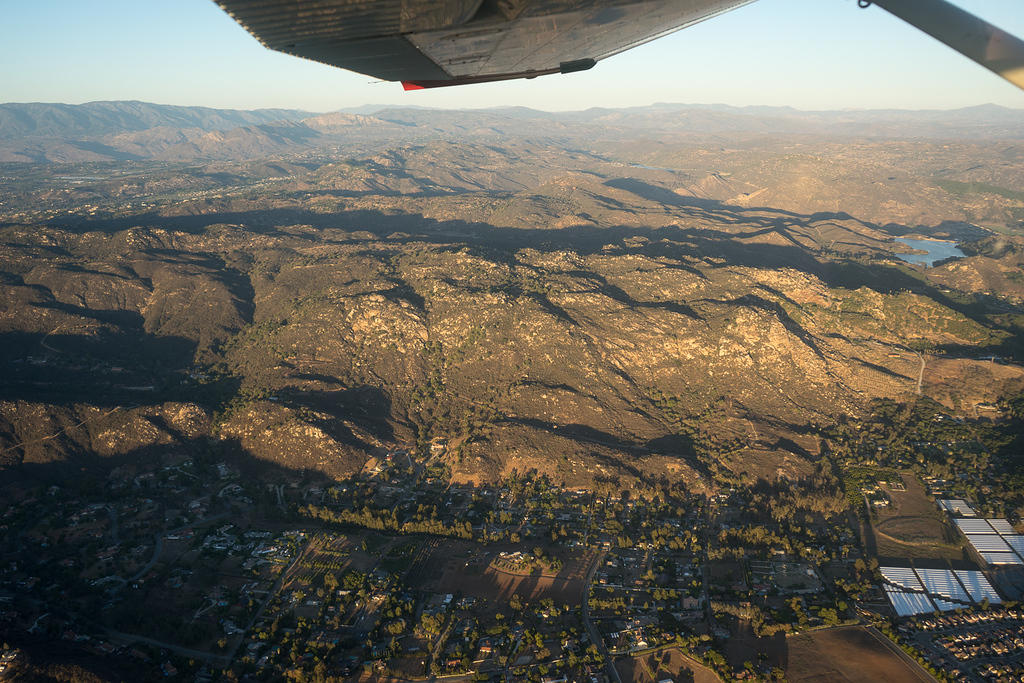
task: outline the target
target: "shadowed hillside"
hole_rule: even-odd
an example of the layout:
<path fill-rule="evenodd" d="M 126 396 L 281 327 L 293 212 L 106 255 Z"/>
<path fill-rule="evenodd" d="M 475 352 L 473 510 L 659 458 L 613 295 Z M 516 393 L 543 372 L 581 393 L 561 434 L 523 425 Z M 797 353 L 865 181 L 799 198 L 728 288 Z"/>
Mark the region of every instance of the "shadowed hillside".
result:
<path fill-rule="evenodd" d="M 7 443 L 17 445 L 39 430 L 29 411 L 63 422 L 75 421 L 84 409 L 187 404 L 207 421 L 200 431 L 238 440 L 259 456 L 336 475 L 359 470 L 371 450 L 383 444 L 410 444 L 423 458 L 441 455 L 458 479 L 479 481 L 533 468 L 567 483 L 587 484 L 597 477 L 676 477 L 704 487 L 720 473 L 799 476 L 820 451 L 819 427 L 860 412 L 875 398 L 912 397 L 919 390 L 954 409 L 968 411 L 1022 385 L 1019 365 L 978 361 L 982 355 L 1021 358 L 1020 300 L 1011 271 L 1019 262 L 1018 236 L 999 237 L 962 223 L 902 224 L 852 212 L 771 207 L 808 204 L 808 199 L 781 199 L 785 181 L 768 193 L 742 192 L 733 171 L 696 179 L 693 171 L 638 167 L 597 151 L 563 150 L 511 137 L 501 144 L 429 142 L 334 158 L 298 157 L 182 168 L 157 165 L 89 166 L 54 173 L 40 167 L 20 181 L 2 233 L 4 372 L 0 386 Z M 894 235 L 952 235 L 972 256 L 927 269 L 907 265 Z M 38 448 L 10 448 L 8 460 L 29 461 L 96 447 L 73 431 Z M 961 211 L 956 201 L 937 200 L 930 213 Z"/>

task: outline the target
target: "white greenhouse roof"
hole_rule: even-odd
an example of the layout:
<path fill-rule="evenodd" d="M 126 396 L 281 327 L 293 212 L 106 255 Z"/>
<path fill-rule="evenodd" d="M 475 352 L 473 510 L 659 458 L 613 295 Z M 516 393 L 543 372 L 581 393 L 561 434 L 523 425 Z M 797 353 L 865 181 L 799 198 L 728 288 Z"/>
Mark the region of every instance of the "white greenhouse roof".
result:
<path fill-rule="evenodd" d="M 885 586 L 885 591 L 887 596 L 898 616 L 907 616 L 918 614 L 933 612 L 935 608 L 927 596 L 920 593 L 912 593 L 900 591 L 889 586 Z"/>
<path fill-rule="evenodd" d="M 890 583 L 903 588 L 914 590 L 923 591 L 924 587 L 918 579 L 912 568 L 906 567 L 880 567 L 879 570 L 885 580 Z"/>
<path fill-rule="evenodd" d="M 934 601 L 937 608 L 941 611 L 952 611 L 959 608 L 970 607 L 964 604 L 951 602 L 940 598 L 935 598 Z"/>
<path fill-rule="evenodd" d="M 968 602 L 970 597 L 963 589 L 951 570 L 945 569 L 924 569 L 918 568 L 916 571 L 922 583 L 929 594 L 941 596 L 953 600 Z"/>
<path fill-rule="evenodd" d="M 983 519 L 958 519 L 953 520 L 964 534 L 994 534 L 997 532 Z"/>
<path fill-rule="evenodd" d="M 961 499 L 941 499 L 936 502 L 946 511 L 952 513 L 958 513 L 966 517 L 972 517 L 976 516 L 976 513 L 967 502 Z"/>
<path fill-rule="evenodd" d="M 988 519 L 987 522 L 999 533 L 1003 535 L 1012 535 L 1016 533 L 1013 528 L 1006 519 Z"/>
<path fill-rule="evenodd" d="M 1022 556 L 1024 556 L 1024 535 L 1019 535 L 1016 534 L 1010 535 L 1003 536 L 1003 540 Z"/>
<path fill-rule="evenodd" d="M 1024 561 L 1014 553 L 1010 552 L 983 552 L 980 553 L 987 563 L 995 565 L 1002 564 L 1024 564 Z"/>
<path fill-rule="evenodd" d="M 956 570 L 955 573 L 967 590 L 973 600 L 980 603 L 984 599 L 988 599 L 989 603 L 993 604 L 997 604 L 1001 603 L 1001 598 L 989 582 L 982 572 L 974 570 Z"/>
<path fill-rule="evenodd" d="M 1010 552 L 1011 548 L 1000 536 L 993 534 L 966 534 L 968 541 L 980 552 Z"/>

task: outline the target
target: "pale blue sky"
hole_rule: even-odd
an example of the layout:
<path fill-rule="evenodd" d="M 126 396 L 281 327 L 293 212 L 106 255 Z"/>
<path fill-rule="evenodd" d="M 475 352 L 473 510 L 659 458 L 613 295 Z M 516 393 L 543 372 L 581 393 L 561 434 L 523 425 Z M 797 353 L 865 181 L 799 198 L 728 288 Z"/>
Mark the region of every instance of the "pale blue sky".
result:
<path fill-rule="evenodd" d="M 610 59 L 583 73 L 512 82 L 406 93 L 395 83 L 375 83 L 370 78 L 265 50 L 209 0 L 36 0 L 6 3 L 0 25 L 0 101 L 79 102 L 134 99 L 161 103 L 241 108 L 284 107 L 323 111 L 369 103 L 408 104 L 441 107 L 480 107 L 518 105 L 551 110 L 625 106 L 664 102 L 788 105 L 804 109 L 873 108 L 950 108 L 990 102 L 1024 109 L 1024 93 L 878 8 L 858 9 L 855 0 L 763 0 Z M 955 0 L 959 4 L 1019 36 L 1024 36 L 1024 0 Z"/>

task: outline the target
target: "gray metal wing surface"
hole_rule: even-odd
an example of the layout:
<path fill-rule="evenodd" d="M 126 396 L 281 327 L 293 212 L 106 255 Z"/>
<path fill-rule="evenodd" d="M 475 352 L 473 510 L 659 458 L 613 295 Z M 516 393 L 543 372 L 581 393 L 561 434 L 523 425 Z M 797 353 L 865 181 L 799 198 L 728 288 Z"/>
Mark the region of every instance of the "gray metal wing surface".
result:
<path fill-rule="evenodd" d="M 520 78 L 585 70 L 595 65 L 597 61 L 717 15 L 754 0 L 215 0 L 224 10 L 268 48 L 390 81 L 403 81 L 407 88 L 434 87 Z M 1024 89 L 1024 42 L 944 0 L 872 0 L 875 4 L 911 24 Z M 862 7 L 873 2 L 857 0 Z"/>
<path fill-rule="evenodd" d="M 537 76 L 552 73 L 584 70 L 602 59 L 737 7 L 753 0 L 241 0 L 215 0 L 230 15 L 268 48 L 387 80 L 408 82 L 412 87 L 428 87 Z"/>

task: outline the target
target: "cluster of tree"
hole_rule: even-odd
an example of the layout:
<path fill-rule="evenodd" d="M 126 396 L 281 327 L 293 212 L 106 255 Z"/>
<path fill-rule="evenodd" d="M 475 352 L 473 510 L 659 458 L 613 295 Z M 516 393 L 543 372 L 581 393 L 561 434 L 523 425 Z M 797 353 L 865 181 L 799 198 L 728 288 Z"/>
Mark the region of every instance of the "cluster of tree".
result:
<path fill-rule="evenodd" d="M 700 545 L 698 536 L 691 529 L 683 529 L 667 524 L 663 524 L 650 529 L 648 533 L 644 535 L 643 539 L 650 543 L 656 549 L 661 550 L 666 548 L 673 551 L 681 551 L 696 552 Z"/>
<path fill-rule="evenodd" d="M 717 546 L 709 549 L 709 558 L 720 559 L 730 556 L 740 558 L 744 556 L 749 549 L 757 549 L 763 551 L 779 548 L 791 553 L 792 547 L 788 539 L 776 532 L 759 525 L 748 525 L 721 529 L 719 533 Z"/>
<path fill-rule="evenodd" d="M 600 664 L 603 660 L 596 646 L 592 644 L 580 653 L 575 650 L 570 650 L 565 658 L 565 662 L 570 669 L 576 669 L 582 666 Z"/>
<path fill-rule="evenodd" d="M 1024 460 L 1018 456 L 1024 449 L 1024 391 L 1001 398 L 999 404 L 1004 416 L 997 421 L 952 415 L 946 407 L 927 397 L 919 397 L 910 402 L 902 403 L 887 399 L 875 400 L 866 419 L 843 419 L 827 432 L 828 446 L 835 460 L 848 471 L 855 465 L 909 467 L 921 474 L 951 480 L 966 471 L 975 475 L 961 484 L 967 495 L 987 507 L 991 514 L 1007 514 L 1024 504 Z"/>
<path fill-rule="evenodd" d="M 522 474 L 515 468 L 501 484 L 508 487 L 515 501 L 530 510 L 551 510 L 558 502 L 562 489 L 551 480 L 547 474 L 538 473 L 534 468 Z"/>
<path fill-rule="evenodd" d="M 656 588 L 652 590 L 651 595 L 654 600 L 660 602 L 676 601 L 679 597 L 679 593 L 676 589 Z"/>
<path fill-rule="evenodd" d="M 302 516 L 335 524 L 410 534 L 424 534 L 469 539 L 473 538 L 472 525 L 467 521 L 454 521 L 448 523 L 435 517 L 423 518 L 418 516 L 401 522 L 393 509 L 372 509 L 366 506 L 359 510 L 342 509 L 338 510 L 310 504 L 300 508 L 299 512 Z"/>
<path fill-rule="evenodd" d="M 471 400 L 460 396 L 448 389 L 445 380 L 446 368 L 452 362 L 457 362 L 458 354 L 480 339 L 478 335 L 465 338 L 461 346 L 455 349 L 446 350 L 440 342 L 428 342 L 424 348 L 425 360 L 429 368 L 426 378 L 410 391 L 407 414 L 417 431 L 417 450 L 424 455 L 428 453 L 432 439 L 441 437 L 460 443 L 460 450 L 456 455 L 461 457 L 461 445 L 471 442 L 487 433 L 498 416 L 493 404 L 493 397 L 486 397 L 482 400 Z"/>
<path fill-rule="evenodd" d="M 341 569 L 345 562 L 341 560 L 326 559 L 318 556 L 313 558 L 302 560 L 302 567 L 308 567 L 312 569 L 334 571 Z"/>
<path fill-rule="evenodd" d="M 405 631 L 409 622 L 411 622 L 415 614 L 415 602 L 410 599 L 406 599 L 394 592 L 390 592 L 380 609 L 381 619 L 378 626 L 378 635 L 397 636 Z"/>
<path fill-rule="evenodd" d="M 444 613 L 435 614 L 427 612 L 423 612 L 418 625 L 417 630 L 431 637 L 435 637 L 440 634 L 446 620 Z"/>
<path fill-rule="evenodd" d="M 625 599 L 621 595 L 617 595 L 610 589 L 598 589 L 589 597 L 591 609 L 602 611 L 614 612 L 616 614 L 623 614 L 627 607 Z"/>
<path fill-rule="evenodd" d="M 781 479 L 773 481 L 759 479 L 744 488 L 744 508 L 753 515 L 766 515 L 775 523 L 789 523 L 798 522 L 809 524 L 830 520 L 846 512 L 846 503 L 843 499 L 841 481 L 831 463 L 823 460 L 816 463 L 813 472 L 808 476 L 797 479 Z"/>
<path fill-rule="evenodd" d="M 535 546 L 532 553 L 534 559 L 541 567 L 545 567 L 549 572 L 556 573 L 560 571 L 563 567 L 563 562 L 561 558 L 553 555 L 547 555 L 541 546 Z"/>
<path fill-rule="evenodd" d="M 981 469 L 988 465 L 989 447 L 998 436 L 994 424 L 988 421 L 970 420 L 950 415 L 947 408 L 927 397 L 920 397 L 911 402 L 901 403 L 887 399 L 879 399 L 872 403 L 870 414 L 863 420 L 848 419 L 839 422 L 828 435 L 831 449 L 846 464 L 884 465 L 903 462 L 940 470 L 948 465 L 951 456 L 955 455 L 959 464 Z"/>

